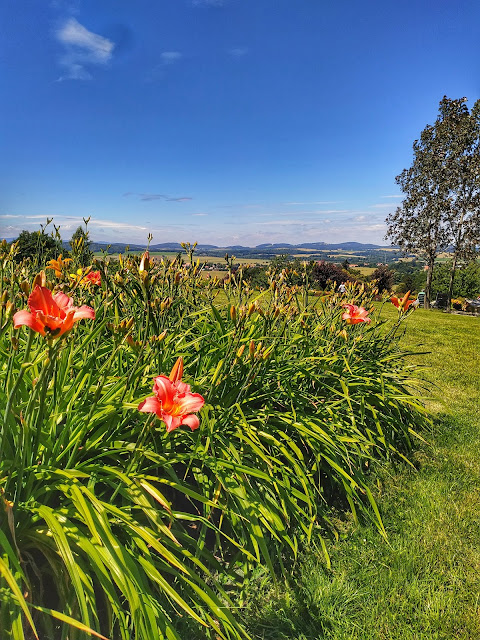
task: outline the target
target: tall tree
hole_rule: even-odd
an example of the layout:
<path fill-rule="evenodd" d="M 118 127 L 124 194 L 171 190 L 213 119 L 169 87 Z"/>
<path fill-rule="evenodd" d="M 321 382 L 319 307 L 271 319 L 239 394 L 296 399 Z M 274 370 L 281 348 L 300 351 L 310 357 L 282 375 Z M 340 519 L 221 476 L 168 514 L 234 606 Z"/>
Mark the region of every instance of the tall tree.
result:
<path fill-rule="evenodd" d="M 440 104 L 439 135 L 443 135 L 449 141 L 447 155 L 445 160 L 447 177 L 449 181 L 449 206 L 447 212 L 447 225 L 451 239 L 451 246 L 453 253 L 450 273 L 448 302 L 449 306 L 452 297 L 456 270 L 459 260 L 470 260 L 475 255 L 480 236 L 480 100 L 475 103 L 470 114 L 466 103 L 466 97 L 459 100 L 450 100 L 444 97 Z"/>
<path fill-rule="evenodd" d="M 94 255 L 90 248 L 91 244 L 91 241 L 89 237 L 88 224 L 90 218 L 86 219 L 84 217 L 85 229 L 80 225 L 74 232 L 70 240 L 70 244 L 72 251 L 72 256 L 76 267 L 86 267 L 90 265 Z"/>
<path fill-rule="evenodd" d="M 399 245 L 404 252 L 412 252 L 425 258 L 428 267 L 425 291 L 426 307 L 430 305 L 433 270 L 436 258 L 441 251 L 453 246 L 454 256 L 452 263 L 452 287 L 455 268 L 459 258 L 472 252 L 479 239 L 479 204 L 480 192 L 479 123 L 480 101 L 476 102 L 470 115 L 465 99 L 451 100 L 445 96 L 440 103 L 438 116 L 434 125 L 427 125 L 413 145 L 414 159 L 411 167 L 395 178 L 405 196 L 401 206 L 387 218 L 388 225 L 387 238 Z"/>

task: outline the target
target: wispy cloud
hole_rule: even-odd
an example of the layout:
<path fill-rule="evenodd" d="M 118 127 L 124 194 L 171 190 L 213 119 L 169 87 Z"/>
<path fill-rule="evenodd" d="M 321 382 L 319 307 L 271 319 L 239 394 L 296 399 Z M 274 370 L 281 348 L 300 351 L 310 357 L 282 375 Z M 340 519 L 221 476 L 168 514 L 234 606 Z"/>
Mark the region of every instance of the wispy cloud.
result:
<path fill-rule="evenodd" d="M 220 7 L 224 5 L 225 4 L 225 0 L 192 0 L 191 4 L 194 6 L 201 7 Z"/>
<path fill-rule="evenodd" d="M 91 217 L 88 225 L 92 228 L 106 229 L 118 231 L 146 231 L 147 227 L 140 225 L 116 221 L 100 219 Z M 39 224 L 39 220 L 45 221 L 48 216 L 35 214 L 29 215 L 17 215 L 5 214 L 0 216 L 0 221 L 3 219 L 15 219 L 20 223 L 7 228 L 15 230 L 19 233 L 22 228 L 27 227 L 34 227 L 38 229 Z M 53 223 L 60 225 L 62 230 L 70 230 L 82 223 L 84 219 L 82 216 L 57 215 L 52 217 Z"/>
<path fill-rule="evenodd" d="M 167 68 L 172 66 L 177 63 L 183 58 L 183 54 L 179 51 L 165 51 L 160 54 L 160 62 L 152 68 L 145 74 L 144 78 L 146 82 L 153 82 L 157 81 L 162 78 L 165 73 Z"/>
<path fill-rule="evenodd" d="M 236 47 L 228 50 L 228 53 L 233 57 L 238 59 L 243 57 L 248 54 L 249 50 L 247 47 Z"/>
<path fill-rule="evenodd" d="M 393 206 L 395 206 L 394 203 L 377 203 L 379 204 L 370 205 L 370 208 L 382 209 L 386 208 L 390 208 Z"/>
<path fill-rule="evenodd" d="M 178 61 L 182 58 L 182 53 L 178 51 L 164 51 L 160 56 L 161 60 L 164 65 L 169 65 L 174 63 Z"/>
<path fill-rule="evenodd" d="M 401 198 L 404 196 L 400 194 L 401 195 L 388 195 L 380 196 L 383 198 Z"/>
<path fill-rule="evenodd" d="M 194 216 L 207 216 L 210 214 L 206 213 L 194 213 L 190 215 Z"/>
<path fill-rule="evenodd" d="M 66 72 L 59 80 L 73 79 L 78 80 L 87 80 L 91 78 L 90 68 L 97 66 L 104 66 L 111 60 L 115 44 L 109 39 L 88 30 L 74 18 L 68 18 L 56 32 L 56 38 L 64 46 L 64 52 L 59 61 Z"/>
<path fill-rule="evenodd" d="M 341 202 L 342 201 L 311 201 L 309 202 L 286 202 L 282 203 L 283 205 L 288 206 L 298 206 L 310 205 L 317 204 L 315 205 L 330 204 L 337 204 Z"/>
<path fill-rule="evenodd" d="M 194 198 L 186 196 L 176 197 L 172 197 L 164 194 L 144 193 L 140 193 L 128 192 L 123 194 L 123 197 L 128 197 L 133 196 L 137 197 L 142 201 L 148 201 L 161 200 L 171 202 L 180 202 L 189 201 Z"/>

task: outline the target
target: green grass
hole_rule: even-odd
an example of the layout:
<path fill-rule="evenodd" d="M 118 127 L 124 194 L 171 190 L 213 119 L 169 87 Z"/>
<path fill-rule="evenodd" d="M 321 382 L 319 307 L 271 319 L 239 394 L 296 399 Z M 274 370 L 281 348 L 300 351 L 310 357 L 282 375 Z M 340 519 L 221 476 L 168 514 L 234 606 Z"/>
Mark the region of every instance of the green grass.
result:
<path fill-rule="evenodd" d="M 417 310 L 409 320 L 404 340 L 417 351 L 431 352 L 417 357 L 426 367 L 425 376 L 432 384 L 427 403 L 434 418 L 433 431 L 427 435 L 428 444 L 419 446 L 413 457 L 416 471 L 403 463 L 376 468 L 372 481 L 388 534 L 387 542 L 369 525 L 355 526 L 345 518 L 337 520 L 341 539 L 330 544 L 332 570 L 327 570 L 321 551 L 308 550 L 292 571 L 289 583 L 258 582 L 247 604 L 248 622 L 254 638 L 277 640 L 443 640 L 480 638 L 480 417 L 479 413 L 480 375 L 477 358 L 480 351 L 480 318 Z M 384 313 L 393 318 L 397 311 L 390 307 Z"/>

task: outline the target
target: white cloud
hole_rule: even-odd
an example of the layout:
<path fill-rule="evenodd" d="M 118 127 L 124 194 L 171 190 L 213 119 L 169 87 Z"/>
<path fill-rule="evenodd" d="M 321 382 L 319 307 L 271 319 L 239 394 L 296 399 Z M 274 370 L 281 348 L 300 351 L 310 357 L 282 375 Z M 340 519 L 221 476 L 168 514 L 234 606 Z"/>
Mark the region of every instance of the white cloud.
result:
<path fill-rule="evenodd" d="M 192 4 L 193 6 L 206 7 L 220 7 L 224 5 L 225 1 L 226 0 L 192 0 Z"/>
<path fill-rule="evenodd" d="M 182 58 L 182 56 L 181 52 L 177 51 L 164 51 L 160 56 L 162 63 L 165 65 L 174 64 L 172 63 L 176 62 Z"/>
<path fill-rule="evenodd" d="M 154 82 L 160 80 L 164 75 L 167 67 L 174 65 L 182 59 L 183 55 L 180 51 L 165 51 L 160 54 L 160 62 L 145 74 L 144 79 L 147 82 Z"/>
<path fill-rule="evenodd" d="M 317 204 L 315 205 L 326 204 L 337 204 L 341 202 L 342 201 L 312 201 L 310 202 L 288 202 L 282 203 L 283 205 L 288 206 L 306 205 L 310 205 Z"/>
<path fill-rule="evenodd" d="M 89 31 L 74 18 L 70 18 L 56 31 L 56 38 L 65 48 L 64 53 L 59 61 L 61 65 L 66 70 L 66 74 L 60 77 L 59 80 L 71 79 L 82 80 L 86 80 L 92 77 L 89 69 L 94 66 L 105 65 L 111 60 L 115 44 L 111 41 L 104 37 Z"/>
<path fill-rule="evenodd" d="M 232 57 L 236 58 L 240 58 L 246 56 L 249 51 L 250 50 L 246 47 L 236 47 L 228 50 L 228 52 Z"/>

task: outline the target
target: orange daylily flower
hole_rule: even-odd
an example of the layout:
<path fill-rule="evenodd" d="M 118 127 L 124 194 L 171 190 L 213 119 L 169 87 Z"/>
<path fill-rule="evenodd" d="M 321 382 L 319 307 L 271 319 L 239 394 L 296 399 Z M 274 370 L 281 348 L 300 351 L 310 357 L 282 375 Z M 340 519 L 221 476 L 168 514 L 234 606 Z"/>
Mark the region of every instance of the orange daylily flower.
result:
<path fill-rule="evenodd" d="M 98 271 L 91 271 L 91 266 L 86 269 L 78 268 L 76 274 L 70 274 L 70 278 L 77 281 L 82 286 L 89 286 L 93 284 L 99 286 L 101 285 L 101 273 Z"/>
<path fill-rule="evenodd" d="M 101 284 L 101 275 L 100 271 L 90 271 L 87 275 L 82 278 L 81 283 L 81 284 L 88 285 L 93 285 L 100 286 Z"/>
<path fill-rule="evenodd" d="M 342 307 L 346 309 L 345 313 L 342 315 L 342 319 L 346 321 L 347 324 L 356 324 L 364 322 L 370 324 L 371 320 L 368 316 L 368 312 L 365 308 L 350 304 L 343 304 Z"/>
<path fill-rule="evenodd" d="M 55 276 L 59 278 L 63 277 L 63 273 L 64 267 L 73 259 L 69 258 L 62 259 L 62 254 L 60 254 L 57 260 L 52 259 L 46 264 L 50 265 L 45 268 L 47 269 L 51 269 L 55 271 Z"/>
<path fill-rule="evenodd" d="M 185 423 L 193 431 L 199 427 L 199 419 L 194 413 L 198 412 L 204 404 L 204 399 L 199 393 L 190 393 L 190 386 L 181 380 L 183 373 L 183 360 L 180 356 L 173 367 L 169 377 L 162 375 L 154 379 L 153 391 L 155 395 L 147 398 L 139 404 L 138 410 L 142 412 L 154 413 L 166 423 L 168 433 Z"/>
<path fill-rule="evenodd" d="M 62 292 L 53 295 L 49 289 L 37 284 L 27 300 L 31 311 L 23 310 L 19 311 L 13 315 L 14 329 L 24 325 L 44 336 L 58 337 L 71 330 L 75 322 L 84 318 L 95 319 L 95 312 L 91 307 L 84 305 L 80 307 L 73 306 L 73 299 Z"/>
<path fill-rule="evenodd" d="M 394 295 L 391 299 L 392 304 L 398 308 L 400 312 L 406 312 L 412 304 L 415 306 L 415 301 L 409 299 L 410 291 L 408 291 L 401 300 Z"/>

